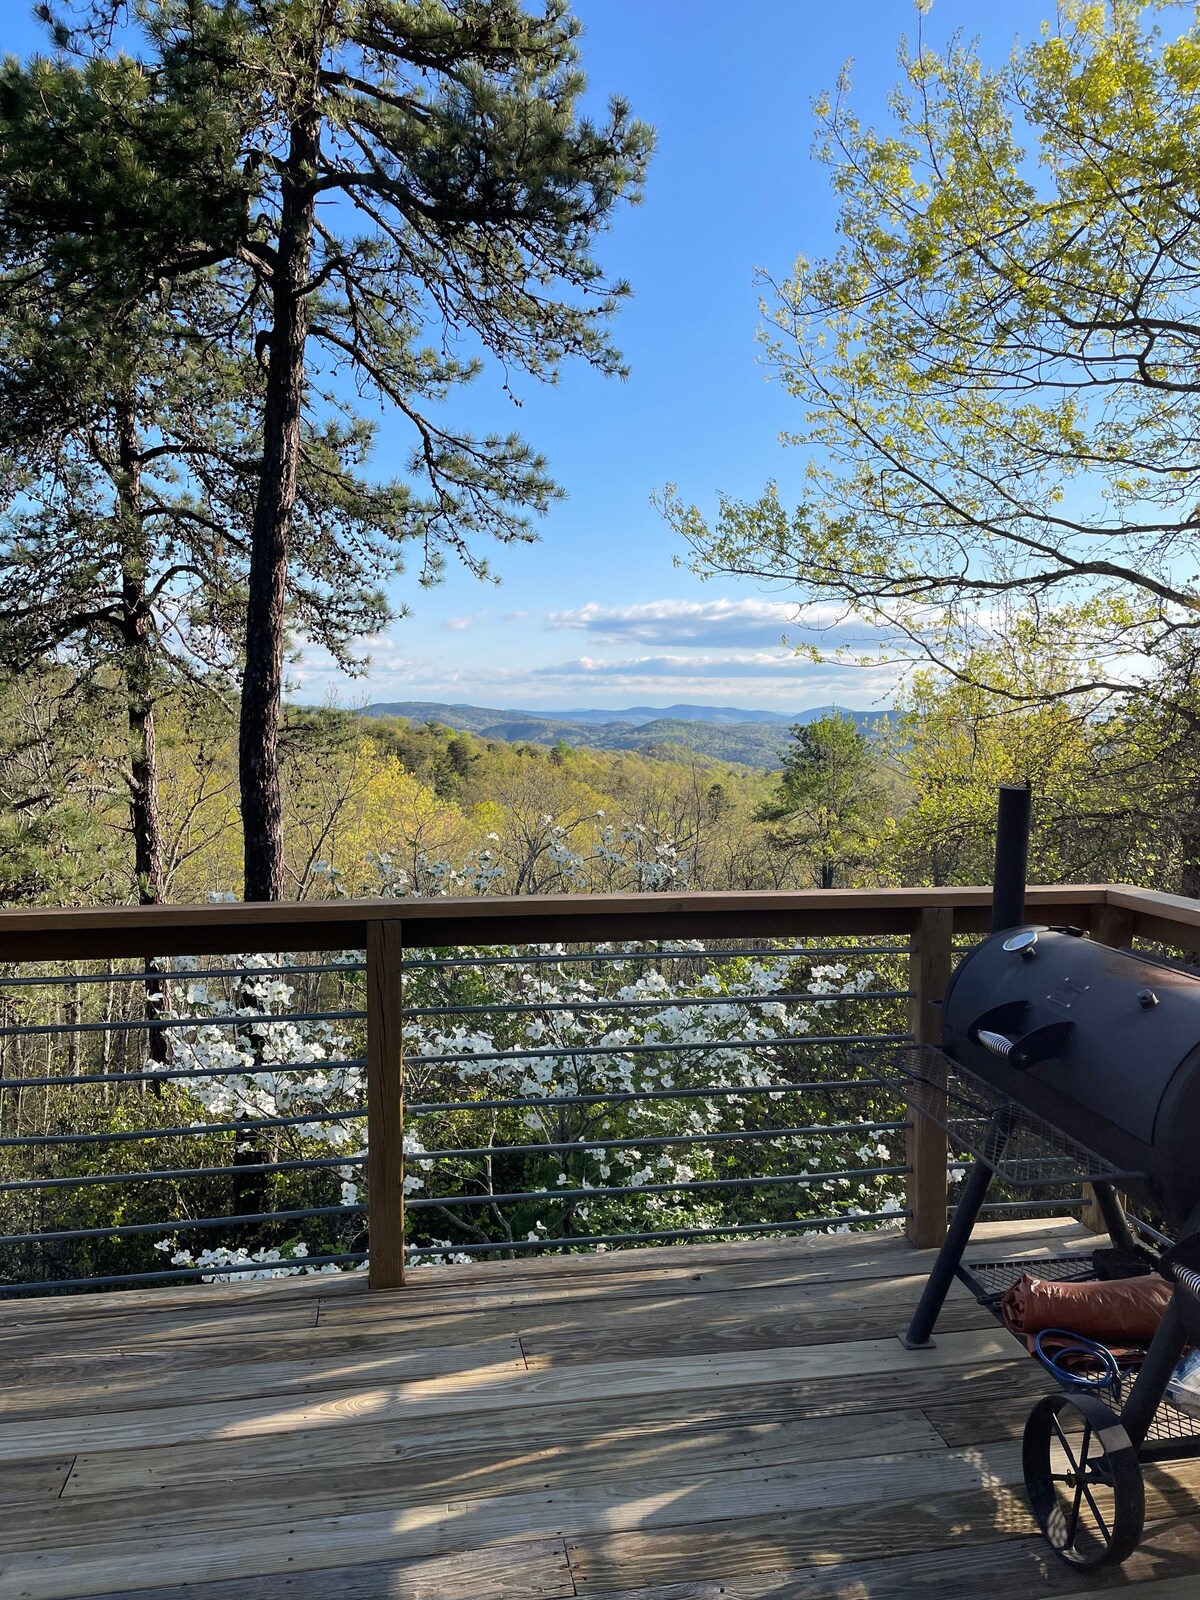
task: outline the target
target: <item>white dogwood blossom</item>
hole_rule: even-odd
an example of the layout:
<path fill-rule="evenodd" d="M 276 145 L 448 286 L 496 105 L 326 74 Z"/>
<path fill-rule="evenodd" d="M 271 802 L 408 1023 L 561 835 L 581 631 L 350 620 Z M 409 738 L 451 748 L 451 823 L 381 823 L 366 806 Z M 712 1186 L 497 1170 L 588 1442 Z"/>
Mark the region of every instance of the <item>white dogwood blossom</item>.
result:
<path fill-rule="evenodd" d="M 558 1241 L 578 1250 L 594 1237 L 780 1227 L 832 1215 L 838 1229 L 902 1208 L 903 1133 L 900 1108 L 876 1087 L 826 1092 L 822 1081 L 852 1086 L 857 1066 L 839 1036 L 896 1032 L 904 1018 L 871 994 L 900 981 L 851 949 L 835 962 L 807 955 L 802 940 L 769 953 L 711 955 L 702 944 L 681 939 L 648 951 L 640 944 L 601 944 L 588 954 L 559 945 L 409 952 L 404 976 L 406 1101 L 406 1229 L 412 1263 L 443 1265 Z M 308 1224 L 288 1243 L 257 1251 L 230 1237 L 193 1255 L 186 1235 L 162 1240 L 173 1261 L 216 1275 L 240 1264 L 253 1276 L 339 1269 L 304 1265 L 309 1255 L 359 1255 L 365 1250 L 366 1128 L 361 952 L 348 952 L 333 974 L 310 980 L 267 969 L 290 966 L 287 956 L 245 958 L 245 978 L 212 980 L 196 962 L 167 995 L 174 1008 L 173 1069 L 186 1068 L 197 1120 L 246 1120 L 248 1148 L 297 1169 L 275 1177 L 270 1209 L 326 1208 L 319 1243 Z M 418 857 L 403 868 L 382 853 L 374 863 L 384 895 L 483 893 L 505 872 L 498 853 L 486 848 L 460 864 Z M 668 887 L 687 878 L 677 850 L 644 826 L 605 826 L 599 848 L 618 853 L 640 887 Z M 553 823 L 546 847 L 562 875 L 582 868 L 584 846 Z"/>

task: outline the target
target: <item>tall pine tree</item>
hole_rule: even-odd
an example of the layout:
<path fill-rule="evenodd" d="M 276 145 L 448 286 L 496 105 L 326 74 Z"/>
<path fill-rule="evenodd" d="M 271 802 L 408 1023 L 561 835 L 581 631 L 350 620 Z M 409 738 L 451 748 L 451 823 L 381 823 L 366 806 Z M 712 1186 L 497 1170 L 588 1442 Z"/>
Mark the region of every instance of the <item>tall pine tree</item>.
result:
<path fill-rule="evenodd" d="M 251 527 L 240 744 L 246 898 L 278 898 L 282 884 L 281 809 L 277 758 L 288 594 L 305 438 L 336 383 L 382 401 L 408 422 L 415 436 L 406 480 L 379 489 L 375 526 L 383 542 L 422 541 L 425 580 L 435 578 L 449 550 L 483 573 L 474 537 L 529 538 L 528 512 L 542 512 L 555 492 L 544 462 L 517 434 L 479 436 L 452 425 L 440 404 L 456 386 L 474 379 L 488 360 L 550 380 L 567 357 L 578 357 L 611 374 L 623 370 L 605 329 L 627 287 L 606 281 L 591 249 L 622 197 L 638 197 L 653 137 L 618 101 L 599 126 L 580 114 L 579 25 L 556 0 L 534 14 L 513 0 L 143 0 L 139 13 L 165 69 L 211 87 L 241 128 L 243 165 L 258 184 L 251 224 L 234 263 L 253 277 L 254 345 L 266 369 L 259 476 Z"/>
<path fill-rule="evenodd" d="M 0 74 L 0 481 L 4 511 L 0 532 L 0 634 L 8 666 L 25 669 L 44 657 L 67 659 L 81 681 L 116 680 L 122 685 L 129 733 L 127 770 L 136 895 L 145 903 L 162 898 L 162 868 L 155 763 L 155 712 L 165 654 L 198 672 L 210 665 L 228 606 L 228 581 L 217 546 L 232 509 L 207 491 L 230 481 L 216 460 L 237 438 L 243 386 L 225 358 L 210 356 L 199 334 L 208 319 L 227 315 L 226 298 L 203 275 L 205 263 L 221 260 L 244 224 L 245 190 L 231 162 L 237 147 L 222 119 L 195 97 L 174 105 L 134 62 L 94 60 L 85 69 L 37 59 L 24 69 L 10 61 Z"/>
<path fill-rule="evenodd" d="M 79 65 L 61 59 L 6 66 L 0 76 L 0 440 L 0 637 L 6 662 L 18 668 L 47 657 L 67 661 L 81 682 L 120 683 L 129 726 L 128 784 L 136 893 L 144 902 L 159 900 L 164 885 L 155 750 L 156 706 L 167 682 L 233 688 L 244 634 L 252 523 L 261 467 L 264 375 L 252 349 L 255 278 L 240 264 L 254 186 L 241 157 L 240 131 L 186 62 L 177 59 L 152 73 L 128 57 L 92 56 Z M 379 628 L 387 612 L 377 583 L 397 566 L 396 546 L 377 532 L 389 513 L 392 491 L 363 477 L 372 431 L 363 422 L 326 416 L 302 427 L 296 480 L 287 621 L 353 669 L 352 641 Z"/>

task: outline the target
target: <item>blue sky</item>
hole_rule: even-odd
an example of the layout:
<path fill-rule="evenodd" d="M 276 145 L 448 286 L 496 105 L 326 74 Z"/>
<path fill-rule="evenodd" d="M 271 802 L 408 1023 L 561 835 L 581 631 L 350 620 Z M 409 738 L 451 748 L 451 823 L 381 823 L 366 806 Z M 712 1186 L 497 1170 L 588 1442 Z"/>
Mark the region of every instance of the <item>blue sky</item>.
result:
<path fill-rule="evenodd" d="M 813 97 L 832 86 L 843 64 L 852 58 L 853 98 L 862 117 L 883 122 L 901 34 L 915 34 L 918 15 L 908 0 L 576 0 L 592 97 L 599 103 L 619 92 L 657 129 L 659 142 L 643 206 L 623 211 L 598 253 L 609 272 L 630 279 L 635 295 L 619 316 L 615 335 L 633 369 L 625 384 L 569 368 L 553 390 L 513 378 L 520 410 L 502 393 L 500 377 L 487 374 L 456 407 L 479 430 L 516 427 L 546 455 L 568 498 L 539 523 L 539 543 L 488 551 L 501 586 L 493 588 L 454 568 L 433 592 L 401 580 L 396 593 L 413 612 L 372 645 L 367 678 L 349 681 L 311 653 L 293 671 L 294 697 L 305 701 L 436 700 L 546 709 L 701 701 L 795 711 L 833 700 L 860 708 L 887 703 L 893 688 L 888 674 L 799 662 L 780 642 L 791 614 L 786 595 L 724 578 L 704 583 L 672 564 L 680 545 L 649 501 L 669 481 L 707 510 L 719 491 L 751 496 L 773 476 L 785 491 L 799 484 L 804 459 L 778 444 L 779 431 L 797 423 L 796 405 L 771 383 L 759 359 L 757 267 L 781 276 L 799 253 L 818 256 L 836 247 L 827 170 L 811 159 Z M 1018 33 L 1030 38 L 1054 1 L 936 0 L 924 31 L 934 44 L 956 29 L 980 37 L 986 56 L 1004 56 Z M 38 25 L 9 0 L 0 23 L 0 49 L 24 56 L 41 43 Z M 384 421 L 379 438 L 380 472 L 394 471 L 409 449 L 404 429 Z"/>

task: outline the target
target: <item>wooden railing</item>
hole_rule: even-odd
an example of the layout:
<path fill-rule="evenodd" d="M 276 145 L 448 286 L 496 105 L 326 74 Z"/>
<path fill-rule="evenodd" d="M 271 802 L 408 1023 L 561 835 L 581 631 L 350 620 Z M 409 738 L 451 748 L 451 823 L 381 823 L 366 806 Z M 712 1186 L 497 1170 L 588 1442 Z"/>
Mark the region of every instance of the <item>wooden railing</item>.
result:
<path fill-rule="evenodd" d="M 0 963 L 293 952 L 366 951 L 370 1283 L 375 1289 L 398 1286 L 404 1277 L 402 955 L 405 949 L 617 940 L 797 938 L 892 935 L 910 939 L 910 1029 L 917 1041 L 937 1042 L 940 1015 L 931 1003 L 942 998 L 951 969 L 954 937 L 985 932 L 990 919 L 990 889 L 961 888 L 395 900 L 0 911 Z M 1104 942 L 1120 946 L 1139 938 L 1190 949 L 1200 945 L 1200 902 L 1121 886 L 1070 885 L 1029 888 L 1027 910 L 1030 921 L 1080 926 Z M 919 1116 L 908 1136 L 907 1229 L 914 1246 L 934 1246 L 945 1232 L 947 1198 L 947 1143 L 939 1128 Z"/>

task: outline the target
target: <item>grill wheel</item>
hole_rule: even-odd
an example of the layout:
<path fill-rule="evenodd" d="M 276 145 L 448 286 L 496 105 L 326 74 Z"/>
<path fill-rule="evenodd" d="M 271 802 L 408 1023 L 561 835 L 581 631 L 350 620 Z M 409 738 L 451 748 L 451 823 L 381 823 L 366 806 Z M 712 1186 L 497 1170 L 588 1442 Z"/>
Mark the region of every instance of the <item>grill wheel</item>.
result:
<path fill-rule="evenodd" d="M 1055 1554 L 1076 1569 L 1123 1562 L 1133 1551 L 1141 1538 L 1145 1517 L 1144 1486 L 1138 1456 L 1116 1413 L 1094 1396 L 1051 1395 L 1036 1403 L 1026 1424 L 1023 1446 L 1023 1465 L 1026 1490 L 1033 1514 Z"/>

